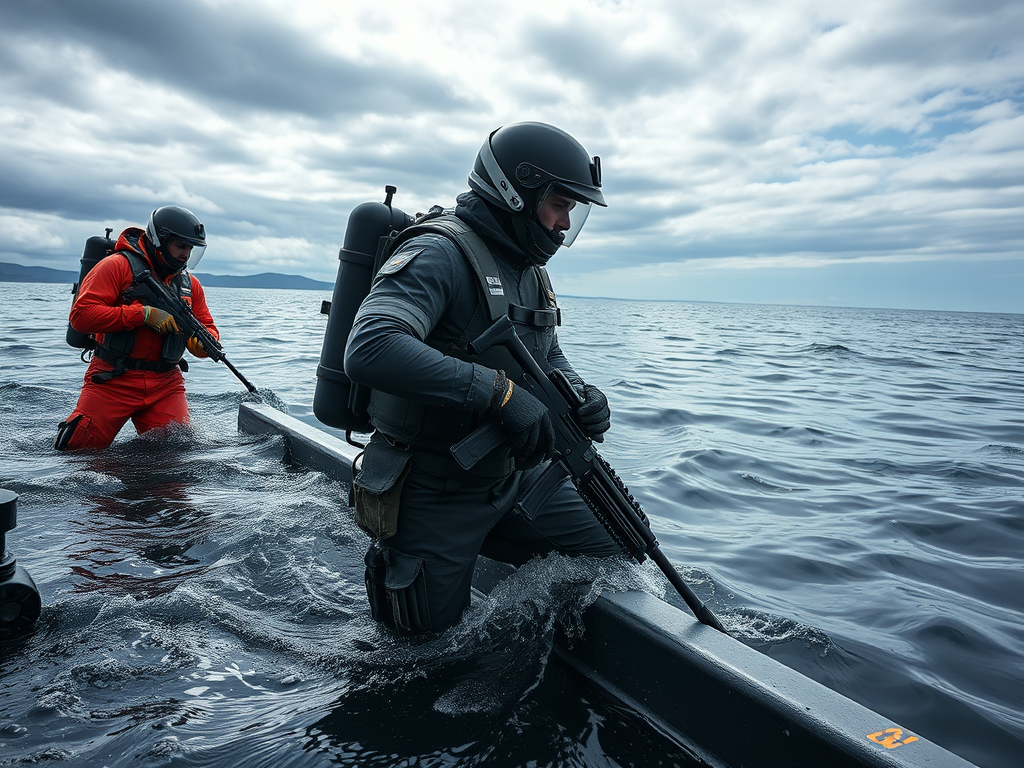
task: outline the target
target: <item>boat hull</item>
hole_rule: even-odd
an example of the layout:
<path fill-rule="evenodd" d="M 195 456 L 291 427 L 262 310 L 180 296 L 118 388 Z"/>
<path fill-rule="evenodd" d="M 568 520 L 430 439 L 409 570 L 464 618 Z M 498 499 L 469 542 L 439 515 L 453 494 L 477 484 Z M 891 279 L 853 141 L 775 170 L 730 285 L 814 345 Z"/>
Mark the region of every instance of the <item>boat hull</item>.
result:
<path fill-rule="evenodd" d="M 696 621 L 693 616 L 649 594 L 633 591 L 602 595 L 584 614 L 585 631 L 581 640 L 556 648 L 559 659 L 599 693 L 624 705 L 708 765 L 811 768 L 852 766 L 970 768 L 969 762 L 863 706 L 736 640 Z M 262 404 L 241 403 L 238 429 L 251 434 L 278 434 L 284 437 L 285 459 L 348 483 L 357 449 L 338 438 Z M 479 558 L 473 586 L 485 595 L 508 574 L 509 566 Z"/>

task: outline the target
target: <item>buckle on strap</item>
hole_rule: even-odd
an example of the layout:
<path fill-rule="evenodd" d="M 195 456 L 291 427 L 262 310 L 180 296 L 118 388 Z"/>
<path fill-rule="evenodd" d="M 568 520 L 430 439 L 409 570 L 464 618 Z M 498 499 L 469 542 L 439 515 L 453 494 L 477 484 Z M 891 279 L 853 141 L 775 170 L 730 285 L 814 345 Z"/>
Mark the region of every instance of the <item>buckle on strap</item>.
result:
<path fill-rule="evenodd" d="M 561 326 L 561 313 L 560 308 L 546 309 L 533 309 L 511 303 L 507 311 L 511 322 L 539 327 Z"/>
<path fill-rule="evenodd" d="M 176 362 L 160 361 L 152 361 L 124 356 L 119 356 L 110 352 L 102 347 L 97 347 L 94 351 L 95 356 L 115 367 L 113 371 L 94 374 L 92 378 L 99 383 L 107 381 L 129 370 L 145 370 L 160 373 L 169 371 L 176 367 L 180 368 L 183 372 L 188 370 L 188 363 L 183 358 Z"/>

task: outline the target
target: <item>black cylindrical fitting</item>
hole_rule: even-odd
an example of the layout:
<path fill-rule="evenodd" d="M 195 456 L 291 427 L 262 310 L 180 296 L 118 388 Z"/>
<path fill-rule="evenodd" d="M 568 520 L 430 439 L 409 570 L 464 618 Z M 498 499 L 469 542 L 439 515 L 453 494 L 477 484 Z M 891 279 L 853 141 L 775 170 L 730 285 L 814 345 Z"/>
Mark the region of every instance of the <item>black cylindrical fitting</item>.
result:
<path fill-rule="evenodd" d="M 16 527 L 18 493 L 5 489 L 0 489 L 0 642 L 16 638 L 29 632 L 41 613 L 41 600 L 37 587 L 28 572 L 22 567 L 17 565 L 14 556 L 6 550 L 6 533 Z"/>
<path fill-rule="evenodd" d="M 6 533 L 14 529 L 17 523 L 16 516 L 18 494 L 6 489 L 0 489 L 0 581 L 12 575 L 16 567 L 14 558 L 6 552 Z"/>

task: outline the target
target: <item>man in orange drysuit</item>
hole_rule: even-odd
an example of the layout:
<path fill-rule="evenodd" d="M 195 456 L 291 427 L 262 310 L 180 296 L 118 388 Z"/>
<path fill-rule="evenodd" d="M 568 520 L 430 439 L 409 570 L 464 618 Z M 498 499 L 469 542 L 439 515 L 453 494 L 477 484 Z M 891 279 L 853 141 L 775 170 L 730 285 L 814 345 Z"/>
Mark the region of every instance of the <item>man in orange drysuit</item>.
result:
<path fill-rule="evenodd" d="M 54 447 L 60 450 L 95 449 L 109 446 L 123 425 L 131 418 L 139 434 L 175 423 L 188 424 L 189 414 L 182 372 L 188 366 L 181 358 L 186 349 L 199 358 L 207 356 L 199 340 L 180 332 L 173 316 L 155 305 L 158 299 L 140 280 L 147 270 L 190 306 L 195 316 L 215 338 L 219 337 L 198 279 L 185 269 L 195 266 L 206 247 L 204 225 L 190 210 L 176 206 L 163 206 L 152 213 L 145 231 L 132 226 L 120 234 L 113 253 L 97 263 L 83 279 L 69 316 L 71 327 L 83 334 L 94 334 L 96 345 L 76 407 L 70 416 L 60 424 Z"/>

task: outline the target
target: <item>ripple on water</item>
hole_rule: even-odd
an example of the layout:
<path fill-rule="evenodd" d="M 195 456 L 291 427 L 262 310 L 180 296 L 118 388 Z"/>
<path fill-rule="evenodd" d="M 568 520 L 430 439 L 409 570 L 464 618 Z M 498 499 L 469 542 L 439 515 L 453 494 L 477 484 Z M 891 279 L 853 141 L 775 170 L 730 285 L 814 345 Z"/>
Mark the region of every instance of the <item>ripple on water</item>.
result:
<path fill-rule="evenodd" d="M 493 603 L 476 605 L 460 625 L 427 643 L 398 641 L 369 620 L 361 580 L 366 540 L 344 513 L 346 489 L 319 474 L 284 465 L 281 439 L 238 435 L 238 403 L 253 399 L 224 366 L 200 360 L 187 375 L 193 427 L 160 437 L 136 438 L 129 426 L 103 454 L 63 455 L 51 450 L 55 424 L 73 407 L 85 369 L 74 353 L 51 342 L 68 317 L 66 287 L 0 284 L 0 294 L 17 289 L 21 302 L 0 295 L 0 327 L 19 330 L 0 389 L 0 470 L 4 485 L 20 493 L 18 526 L 6 542 L 39 585 L 45 608 L 33 635 L 8 647 L 0 665 L 0 731 L 6 760 L 118 766 L 147 761 L 206 766 L 419 765 L 694 764 L 644 724 L 589 696 L 548 661 L 554 632 L 575 632 L 595 573 L 566 571 L 556 561 L 535 563 Z M 560 344 L 585 378 L 611 399 L 613 428 L 601 449 L 646 508 L 666 554 L 727 624 L 761 651 L 989 768 L 1017 766 L 1024 742 L 1021 717 L 1024 518 L 1021 505 L 1020 371 L 1024 369 L 1019 317 L 810 307 L 767 307 L 565 299 Z M 311 293 L 213 289 L 208 293 L 235 363 L 260 386 L 258 393 L 315 426 L 311 404 L 323 325 Z M 642 582 L 608 580 L 608 588 L 641 588 L 681 604 L 651 563 L 631 570 Z M 396 733 L 387 711 L 411 725 Z M 270 308 L 254 320 L 253 303 Z"/>

